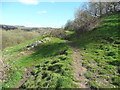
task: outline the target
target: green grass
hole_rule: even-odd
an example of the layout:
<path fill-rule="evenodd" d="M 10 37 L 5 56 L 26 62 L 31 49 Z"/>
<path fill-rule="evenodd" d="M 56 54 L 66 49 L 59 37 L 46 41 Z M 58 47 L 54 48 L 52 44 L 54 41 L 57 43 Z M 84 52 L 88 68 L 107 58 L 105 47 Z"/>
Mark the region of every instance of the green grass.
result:
<path fill-rule="evenodd" d="M 66 31 L 68 30 L 65 31 L 67 34 L 68 35 L 74 34 L 74 31 Z"/>
<path fill-rule="evenodd" d="M 120 37 L 118 36 L 120 27 L 120 23 L 117 21 L 120 20 L 119 16 L 120 14 L 114 14 L 110 16 L 107 16 L 101 19 L 101 23 L 98 27 L 91 31 L 81 35 L 78 37 L 72 38 L 73 43 L 75 43 L 77 47 L 81 48 L 80 49 L 80 52 L 83 57 L 83 61 L 82 63 L 88 70 L 89 71 L 85 74 L 86 78 L 90 79 L 91 82 L 88 84 L 92 87 L 120 87 L 119 81 L 120 81 L 118 70 L 119 63 L 120 63 L 118 55 L 119 48 L 118 48 L 120 45 Z M 102 85 L 100 82 L 96 82 L 99 78 L 104 79 L 109 82 L 106 85 L 103 81 Z M 97 78 L 97 75 L 102 75 L 102 77 Z M 118 79 L 113 79 L 113 77 L 114 76 Z M 104 76 L 108 76 L 107 78 Z M 97 79 L 94 79 L 95 78 Z"/>
<path fill-rule="evenodd" d="M 28 79 L 21 87 L 22 88 L 57 88 L 55 89 L 62 88 L 72 88 L 77 86 L 71 81 L 74 81 L 73 74 L 73 67 L 71 66 L 72 60 L 72 51 L 71 47 L 67 45 L 63 39 L 52 37 L 50 35 L 46 35 L 41 37 L 40 37 L 18 45 L 8 48 L 7 48 L 2 51 L 3 59 L 8 64 L 10 68 L 7 72 L 8 76 L 8 79 L 3 83 L 3 87 L 8 88 L 13 88 L 18 84 L 20 80 L 24 78 L 25 69 L 33 67 L 36 67 L 32 70 L 31 74 L 32 74 Z M 105 17 L 101 19 L 101 23 L 98 27 L 91 31 L 81 35 L 77 37 L 75 35 L 75 37 L 71 39 L 69 35 L 73 35 L 74 32 L 69 31 L 65 33 L 69 36 L 65 39 L 69 38 L 80 50 L 80 52 L 83 57 L 82 56 L 83 61 L 82 63 L 84 67 L 86 67 L 88 71 L 86 72 L 85 76 L 88 80 L 88 84 L 89 84 L 91 88 L 107 88 L 120 87 L 120 83 L 119 70 L 118 72 L 119 67 L 118 67 L 120 62 L 119 61 L 118 53 L 120 44 L 120 37 L 118 36 L 120 23 L 118 21 L 119 19 L 118 14 L 113 14 L 113 15 Z M 24 51 L 24 47 L 38 40 L 45 40 L 46 36 L 49 40 L 44 43 L 40 44 L 40 45 L 29 51 Z M 76 81 L 77 82 L 82 82 L 80 81 Z M 25 54 L 20 54 L 23 53 Z M 103 80 L 102 82 L 100 81 Z"/>
<path fill-rule="evenodd" d="M 17 85 L 20 80 L 24 77 L 23 75 L 25 71 L 25 68 L 29 68 L 33 66 L 36 67 L 32 72 L 33 74 L 28 80 L 27 82 L 22 85 L 27 88 L 29 87 L 31 88 L 40 87 L 51 87 L 58 88 L 62 87 L 64 88 L 73 87 L 74 85 L 72 82 L 72 68 L 70 65 L 72 61 L 72 51 L 70 47 L 63 42 L 65 41 L 58 38 L 47 37 L 50 38 L 50 41 L 46 41 L 45 43 L 41 44 L 30 51 L 26 51 L 22 48 L 29 44 L 36 41 L 37 40 L 44 40 L 46 36 L 43 37 L 41 37 L 15 46 L 11 48 L 6 48 L 3 52 L 3 56 L 7 56 L 4 61 L 9 62 L 9 64 L 11 67 L 8 74 L 8 81 L 7 79 L 5 83 L 4 81 L 3 87 L 8 88 L 12 88 Z M 22 52 L 26 52 L 25 53 L 31 52 L 31 54 L 20 56 L 18 55 Z M 34 77 L 34 82 L 33 80 Z"/>
<path fill-rule="evenodd" d="M 64 45 L 64 41 L 61 40 L 56 38 L 53 38 L 52 41 L 49 42 L 42 46 L 42 48 L 31 56 L 27 57 L 26 56 L 24 60 L 21 61 L 27 60 L 31 60 L 29 59 L 33 60 L 33 57 L 36 63 L 37 61 L 37 63 L 36 67 L 32 73 L 33 74 L 30 78 L 22 87 L 29 88 L 27 87 L 31 88 L 33 87 L 42 88 L 69 88 L 73 87 L 74 84 L 72 84 L 72 71 L 71 73 L 72 68 L 71 68 L 70 64 L 72 60 L 71 53 L 72 55 L 72 52 L 70 48 L 71 47 L 68 47 L 65 43 Z"/>
<path fill-rule="evenodd" d="M 11 87 L 15 85 L 16 85 L 17 82 L 22 78 L 24 78 L 22 76 L 24 72 L 24 70 L 23 66 L 21 67 L 20 68 L 18 64 L 16 64 L 16 63 L 19 58 L 23 56 L 24 55 L 18 55 L 22 52 L 26 52 L 27 53 L 24 49 L 24 47 L 25 47 L 30 44 L 38 40 L 40 40 L 48 36 L 49 35 L 44 35 L 43 37 L 39 37 L 31 40 L 32 41 L 28 41 L 24 43 L 22 43 L 18 45 L 8 48 L 5 49 L 1 52 L 2 58 L 6 64 L 8 64 L 10 68 L 7 72 L 8 76 L 8 80 L 5 82 L 4 86 L 7 87 Z"/>

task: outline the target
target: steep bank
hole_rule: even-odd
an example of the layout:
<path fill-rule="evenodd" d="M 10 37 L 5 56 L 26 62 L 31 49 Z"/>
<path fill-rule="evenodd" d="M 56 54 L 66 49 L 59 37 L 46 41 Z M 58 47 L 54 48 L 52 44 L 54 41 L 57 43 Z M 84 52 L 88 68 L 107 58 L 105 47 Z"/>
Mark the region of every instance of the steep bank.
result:
<path fill-rule="evenodd" d="M 91 31 L 74 38 L 71 38 L 71 42 L 75 44 L 79 49 L 80 53 L 82 56 L 82 60 L 83 60 L 82 64 L 85 68 L 86 66 L 87 72 L 85 73 L 85 77 L 88 79 L 88 83 L 87 84 L 92 88 L 100 87 L 101 88 L 106 87 L 106 88 L 120 87 L 120 73 L 119 66 L 120 60 L 119 62 L 120 39 L 119 35 L 120 29 L 120 21 L 119 23 L 120 17 L 119 19 L 120 14 L 112 14 L 114 15 L 107 16 L 103 18 L 101 18 L 101 24 L 93 30 Z"/>

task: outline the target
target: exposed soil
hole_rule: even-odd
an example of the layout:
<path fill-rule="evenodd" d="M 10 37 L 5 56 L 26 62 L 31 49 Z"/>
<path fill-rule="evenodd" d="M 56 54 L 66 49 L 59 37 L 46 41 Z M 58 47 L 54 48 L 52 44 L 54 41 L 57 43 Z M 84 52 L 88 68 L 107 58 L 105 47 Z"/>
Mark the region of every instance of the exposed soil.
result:
<path fill-rule="evenodd" d="M 81 59 L 81 56 L 79 52 L 76 48 L 73 48 L 73 60 L 75 61 L 73 63 L 72 65 L 74 67 L 74 79 L 76 80 L 74 82 L 75 82 L 75 84 L 77 84 L 78 85 L 78 88 L 87 88 L 87 85 L 86 85 L 88 80 L 86 78 L 84 75 L 87 72 L 87 69 L 86 68 L 82 66 L 82 59 Z M 81 81 L 81 82 L 75 82 L 77 80 Z"/>
<path fill-rule="evenodd" d="M 8 69 L 8 67 L 3 60 L 0 60 L 0 83 L 4 82 L 6 77 L 7 77 L 6 73 L 5 72 L 6 69 Z"/>
<path fill-rule="evenodd" d="M 84 67 L 82 65 L 83 60 L 80 58 L 83 56 L 81 56 L 78 48 L 72 43 L 68 41 L 65 41 L 69 44 L 67 45 L 70 45 L 73 51 L 73 60 L 74 60 L 72 64 L 72 65 L 74 68 L 74 81 L 73 81 L 78 87 L 76 88 L 88 88 L 87 84 L 88 80 L 84 75 L 87 71 L 88 70 Z"/>

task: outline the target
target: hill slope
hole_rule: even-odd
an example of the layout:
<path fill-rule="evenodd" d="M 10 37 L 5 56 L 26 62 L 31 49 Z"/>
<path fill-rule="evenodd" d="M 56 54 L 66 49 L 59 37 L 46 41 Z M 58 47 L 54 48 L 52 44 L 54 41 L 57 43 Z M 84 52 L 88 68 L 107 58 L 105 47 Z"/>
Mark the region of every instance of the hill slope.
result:
<path fill-rule="evenodd" d="M 85 75 L 88 80 L 88 85 L 91 87 L 102 87 L 100 88 L 107 87 L 120 87 L 120 73 L 119 62 L 120 64 L 118 53 L 120 50 L 119 51 L 120 41 L 119 33 L 120 31 L 120 22 L 117 22 L 120 20 L 119 15 L 120 17 L 120 14 L 112 14 L 114 15 L 107 16 L 101 19 L 101 23 L 98 27 L 91 31 L 87 33 L 83 34 L 78 37 L 75 38 L 71 40 L 75 45 L 75 47 L 78 47 L 83 59 L 82 65 L 87 68 L 87 71 Z"/>
<path fill-rule="evenodd" d="M 75 71 L 77 71 L 73 65 L 75 57 L 74 56 L 76 52 L 77 52 L 76 57 L 78 57 L 77 61 L 79 61 L 79 57 L 82 56 L 80 60 L 82 64 L 81 63 L 79 68 L 79 63 L 74 63 L 78 66 L 79 72 L 81 72 L 81 68 L 80 67 L 84 68 L 86 68 L 86 72 L 82 73 L 84 76 L 84 80 L 86 77 L 86 83 L 83 83 L 88 87 L 94 88 L 99 87 L 103 88 L 104 87 L 120 87 L 120 81 L 119 79 L 120 71 L 118 67 L 119 66 L 118 53 L 118 48 L 120 45 L 120 37 L 118 36 L 120 23 L 118 22 L 119 18 L 117 14 L 103 18 L 102 18 L 101 22 L 102 22 L 97 28 L 87 33 L 83 34 L 78 37 L 71 38 L 71 39 L 68 44 L 65 40 L 58 38 L 52 37 L 48 35 L 38 38 L 32 40 L 25 43 L 20 44 L 10 48 L 7 48 L 2 52 L 3 56 L 4 63 L 8 65 L 5 69 L 8 79 L 4 80 L 3 87 L 8 88 L 18 87 L 21 88 L 66 88 L 81 87 L 76 85 L 77 82 L 82 83 L 82 79 L 81 81 L 82 76 L 77 76 L 78 80 L 77 80 L 73 77 L 74 73 L 79 74 Z M 25 46 L 39 40 L 43 40 L 45 42 L 40 44 L 34 48 L 28 51 L 27 52 L 24 48 Z M 73 49 L 77 48 L 77 51 L 75 50 Z"/>
<path fill-rule="evenodd" d="M 70 47 L 64 43 L 64 40 L 60 40 L 62 39 L 47 36 L 43 36 L 45 37 L 38 38 L 34 40 L 9 48 L 5 49 L 3 52 L 3 57 L 4 61 L 8 63 L 9 67 L 8 66 L 9 70 L 6 71 L 8 78 L 5 82 L 4 81 L 3 87 L 8 88 L 14 88 L 12 87 L 19 88 L 17 87 L 26 88 L 34 88 L 43 87 L 41 88 L 47 87 L 51 87 L 55 88 L 62 87 L 71 87 L 75 85 L 71 83 L 72 79 L 72 74 L 71 70 L 72 68 L 70 65 L 71 61 L 72 63 L 72 58 L 71 56 L 72 52 Z M 40 44 L 34 48 L 28 51 L 25 50 L 24 47 L 29 44 L 34 42 L 38 40 L 42 40 L 45 42 Z M 63 81 L 65 82 L 62 82 Z"/>

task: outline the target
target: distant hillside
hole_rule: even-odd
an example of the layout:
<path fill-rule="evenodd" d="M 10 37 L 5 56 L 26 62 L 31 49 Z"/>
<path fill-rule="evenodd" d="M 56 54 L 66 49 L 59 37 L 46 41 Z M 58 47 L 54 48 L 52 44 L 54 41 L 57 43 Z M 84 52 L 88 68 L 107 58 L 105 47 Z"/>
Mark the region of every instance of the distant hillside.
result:
<path fill-rule="evenodd" d="M 16 26 L 6 25 L 0 25 L 0 29 L 9 30 L 13 30 L 18 29 Z"/>
<path fill-rule="evenodd" d="M 49 31 L 54 30 L 60 29 L 62 28 L 58 28 L 44 27 L 28 27 L 15 25 L 2 25 L 1 23 L 0 28 L 0 29 L 7 30 L 17 30 L 30 31 L 35 31 L 39 33 L 43 30 L 44 30 L 48 31 L 49 29 Z"/>
<path fill-rule="evenodd" d="M 27 41 L 33 39 L 37 37 L 39 37 L 45 34 L 50 34 L 51 32 L 53 36 L 54 33 L 52 32 L 57 31 L 57 33 L 62 29 L 56 28 L 45 27 L 37 28 L 28 27 L 13 25 L 15 26 L 7 25 L 0 25 L 0 30 L 2 33 L 2 49 L 6 48 L 7 47 L 13 46 Z"/>

